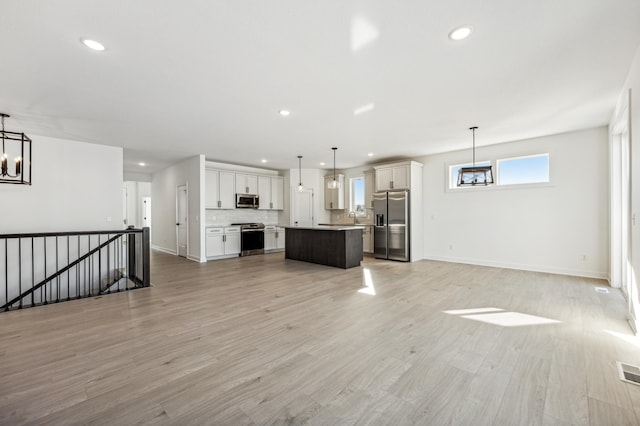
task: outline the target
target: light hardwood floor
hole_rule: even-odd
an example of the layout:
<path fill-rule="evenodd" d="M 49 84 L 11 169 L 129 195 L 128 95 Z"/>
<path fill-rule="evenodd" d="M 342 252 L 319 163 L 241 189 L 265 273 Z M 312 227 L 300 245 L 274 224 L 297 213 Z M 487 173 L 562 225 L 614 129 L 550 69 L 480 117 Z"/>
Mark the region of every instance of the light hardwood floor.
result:
<path fill-rule="evenodd" d="M 217 425 L 276 424 L 345 425 L 355 424 L 496 425 L 640 424 L 640 388 L 617 380 L 616 359 L 640 365 L 640 348 L 611 333 L 630 336 L 623 296 L 613 288 L 609 294 L 596 293 L 593 287 L 607 285 L 602 281 L 557 275 L 427 261 L 408 264 L 364 258 L 363 267 L 346 270 L 286 260 L 280 253 L 199 264 L 161 253 L 152 254 L 152 288 L 0 314 L 0 424 L 30 424 L 213 424 Z M 514 326 L 492 324 L 443 311 L 479 308 L 499 308 L 497 319 L 513 319 L 513 312 L 559 321 L 551 324 Z M 487 319 L 497 314 L 484 313 L 476 319 Z"/>

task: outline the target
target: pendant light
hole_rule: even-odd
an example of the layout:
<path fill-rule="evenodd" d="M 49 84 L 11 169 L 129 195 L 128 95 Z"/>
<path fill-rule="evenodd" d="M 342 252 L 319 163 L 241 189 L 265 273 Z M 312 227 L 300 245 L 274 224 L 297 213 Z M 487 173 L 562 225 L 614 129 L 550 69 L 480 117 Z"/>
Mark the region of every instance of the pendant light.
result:
<path fill-rule="evenodd" d="M 337 147 L 333 147 L 332 149 L 334 154 L 333 169 L 333 180 L 328 182 L 327 187 L 330 189 L 336 189 L 340 187 L 340 183 L 336 180 L 336 152 L 338 148 Z"/>
<path fill-rule="evenodd" d="M 303 157 L 299 155 L 297 157 L 299 161 L 299 180 L 298 191 L 302 192 L 304 189 L 302 182 L 301 175 L 301 160 Z"/>
<path fill-rule="evenodd" d="M 475 131 L 479 128 L 476 126 L 468 128 L 472 130 L 473 146 L 473 160 L 472 167 L 463 167 L 459 169 L 458 175 L 457 186 L 471 186 L 482 185 L 486 186 L 494 183 L 492 169 L 492 165 L 484 166 L 475 166 Z"/>
<path fill-rule="evenodd" d="M 0 133 L 2 143 L 0 155 L 0 183 L 21 184 L 31 185 L 31 139 L 23 133 L 15 132 L 5 131 L 5 118 L 11 117 L 8 114 L 0 113 L 0 116 L 2 129 Z M 14 157 L 15 163 L 14 167 L 9 167 L 9 157 Z"/>

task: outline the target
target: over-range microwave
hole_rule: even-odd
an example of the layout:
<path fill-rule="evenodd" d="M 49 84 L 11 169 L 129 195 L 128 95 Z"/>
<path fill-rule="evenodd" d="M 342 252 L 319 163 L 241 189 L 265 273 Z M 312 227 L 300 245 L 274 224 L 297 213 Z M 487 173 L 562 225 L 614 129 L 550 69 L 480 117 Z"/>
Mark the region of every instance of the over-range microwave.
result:
<path fill-rule="evenodd" d="M 236 194 L 236 208 L 248 208 L 259 209 L 259 195 L 255 194 Z"/>

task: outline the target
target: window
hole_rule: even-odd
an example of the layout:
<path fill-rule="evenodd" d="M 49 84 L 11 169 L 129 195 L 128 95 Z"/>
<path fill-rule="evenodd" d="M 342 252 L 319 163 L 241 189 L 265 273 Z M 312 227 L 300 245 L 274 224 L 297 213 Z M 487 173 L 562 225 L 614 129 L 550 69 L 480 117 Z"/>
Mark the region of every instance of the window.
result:
<path fill-rule="evenodd" d="M 350 211 L 356 212 L 357 215 L 365 215 L 365 184 L 364 177 L 350 178 Z"/>
<path fill-rule="evenodd" d="M 537 155 L 511 158 L 507 159 L 502 159 L 497 161 L 497 169 L 498 185 L 512 185 L 519 184 L 542 183 L 549 182 L 549 153 Z"/>
<path fill-rule="evenodd" d="M 451 189 L 458 188 L 457 183 L 459 170 L 464 167 L 469 167 L 473 166 L 472 162 L 467 164 L 461 164 L 449 166 L 449 188 Z M 482 162 L 476 162 L 474 166 L 490 166 L 492 162 L 488 161 Z"/>
<path fill-rule="evenodd" d="M 496 187 L 526 184 L 537 184 L 550 182 L 549 153 L 500 159 L 495 161 L 494 165 L 496 180 L 496 184 L 491 187 Z M 472 188 L 488 188 L 483 185 L 475 186 L 468 186 L 464 188 L 457 186 L 458 173 L 460 168 L 473 166 L 471 163 L 464 164 L 448 165 L 448 190 L 462 190 Z M 475 162 L 475 166 L 486 166 L 493 165 L 491 161 Z"/>

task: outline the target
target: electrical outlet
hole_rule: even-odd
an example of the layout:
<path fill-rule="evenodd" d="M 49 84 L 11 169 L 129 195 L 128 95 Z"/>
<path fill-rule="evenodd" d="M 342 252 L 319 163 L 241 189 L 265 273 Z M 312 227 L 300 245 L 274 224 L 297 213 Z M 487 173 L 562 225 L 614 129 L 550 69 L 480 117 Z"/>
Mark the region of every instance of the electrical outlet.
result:
<path fill-rule="evenodd" d="M 583 261 L 587 261 L 587 256 L 586 254 L 582 254 L 580 257 L 580 260 Z"/>
<path fill-rule="evenodd" d="M 449 250 L 454 250 L 454 248 L 453 244 L 449 244 Z"/>
<path fill-rule="evenodd" d="M 111 222 L 112 218 L 111 216 L 106 216 L 106 220 L 107 222 Z"/>

